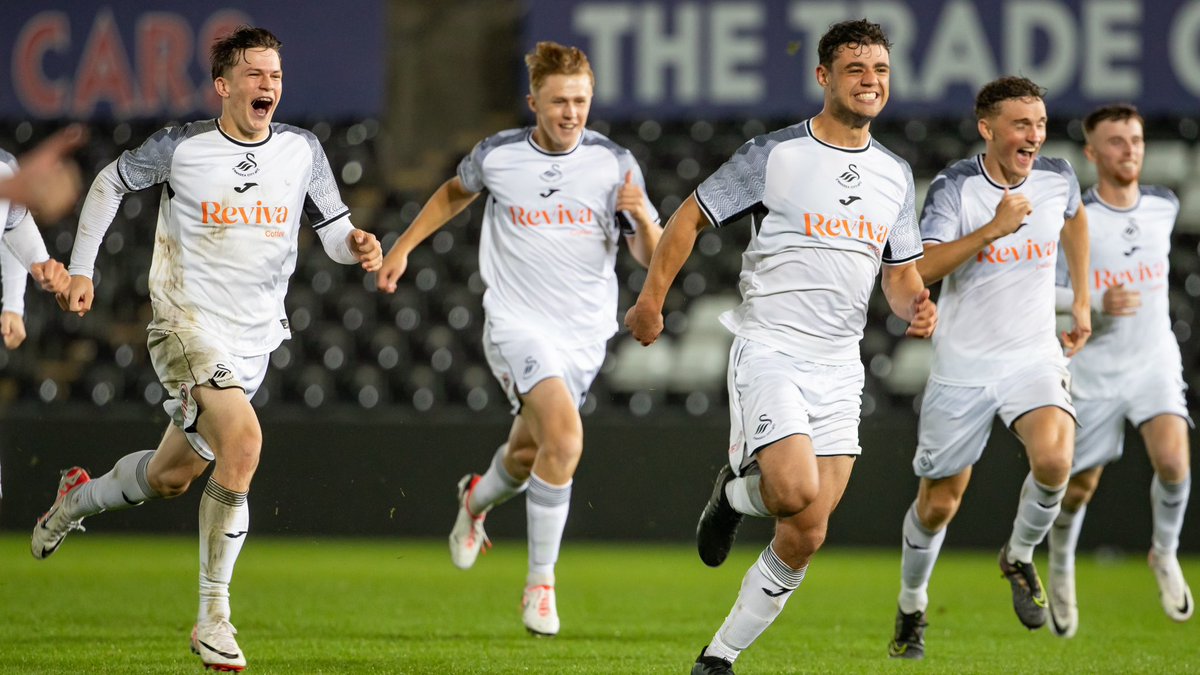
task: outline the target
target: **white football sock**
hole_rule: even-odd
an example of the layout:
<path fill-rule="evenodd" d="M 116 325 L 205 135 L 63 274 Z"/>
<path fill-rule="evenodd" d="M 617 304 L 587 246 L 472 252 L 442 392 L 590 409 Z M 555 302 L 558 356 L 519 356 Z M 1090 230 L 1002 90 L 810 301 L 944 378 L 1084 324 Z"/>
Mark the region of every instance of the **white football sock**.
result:
<path fill-rule="evenodd" d="M 1049 546 L 1049 562 L 1051 572 L 1061 576 L 1074 576 L 1077 544 L 1086 513 L 1087 505 L 1083 503 L 1076 512 L 1072 512 L 1062 509 L 1056 518 L 1047 538 Z"/>
<path fill-rule="evenodd" d="M 1167 484 L 1162 482 L 1156 472 L 1153 479 L 1150 492 L 1152 505 L 1153 525 L 1152 545 L 1155 553 L 1161 557 L 1174 557 L 1177 553 L 1180 535 L 1190 494 L 1190 473 L 1181 483 Z"/>
<path fill-rule="evenodd" d="M 207 622 L 230 618 L 229 588 L 236 560 L 247 536 L 249 520 L 247 493 L 228 490 L 210 478 L 201 497 L 199 513 L 200 568 L 199 587 L 200 603 L 198 621 Z"/>
<path fill-rule="evenodd" d="M 771 517 L 761 493 L 761 473 L 748 476 L 736 478 L 727 483 L 725 487 L 725 494 L 734 510 L 742 514 L 759 517 Z"/>
<path fill-rule="evenodd" d="M 526 499 L 529 562 L 527 580 L 527 585 L 555 585 L 554 568 L 558 558 L 563 534 L 569 511 L 572 482 L 559 486 L 550 485 L 531 472 Z"/>
<path fill-rule="evenodd" d="M 899 597 L 899 607 L 902 612 L 910 614 L 916 611 L 925 611 L 928 605 L 928 585 L 948 528 L 933 532 L 925 528 L 920 522 L 916 512 L 915 501 L 905 514 L 902 530 L 902 558 L 901 589 Z"/>
<path fill-rule="evenodd" d="M 519 481 L 511 476 L 504 467 L 503 460 L 508 444 L 504 443 L 495 452 L 491 463 L 471 493 L 468 499 L 468 508 L 471 513 L 477 515 L 484 513 L 527 489 L 528 481 Z"/>
<path fill-rule="evenodd" d="M 1034 549 L 1045 537 L 1061 508 L 1061 502 L 1067 487 L 1066 483 L 1059 486 L 1047 486 L 1040 483 L 1029 472 L 1023 484 L 1013 529 L 1008 545 L 1008 562 L 1032 562 Z"/>
<path fill-rule="evenodd" d="M 72 497 L 65 506 L 68 515 L 72 520 L 94 515 L 107 510 L 120 510 L 136 506 L 149 499 L 159 498 L 158 494 L 149 486 L 146 475 L 147 466 L 155 451 L 150 449 L 129 454 L 119 459 L 108 473 L 91 480 L 72 492 Z"/>
<path fill-rule="evenodd" d="M 705 651 L 705 655 L 718 657 L 732 662 L 762 634 L 780 614 L 792 593 L 804 579 L 807 567 L 797 570 L 785 564 L 768 545 L 744 576 L 738 597 L 731 611 Z"/>

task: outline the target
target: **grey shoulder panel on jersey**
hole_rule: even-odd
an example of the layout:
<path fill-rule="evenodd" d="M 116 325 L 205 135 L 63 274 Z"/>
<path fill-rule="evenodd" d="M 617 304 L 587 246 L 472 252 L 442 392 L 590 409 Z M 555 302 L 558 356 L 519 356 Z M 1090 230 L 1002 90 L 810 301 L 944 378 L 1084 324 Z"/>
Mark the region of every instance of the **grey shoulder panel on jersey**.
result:
<path fill-rule="evenodd" d="M 464 188 L 475 193 L 482 192 L 485 187 L 483 181 L 482 164 L 487 155 L 497 148 L 524 141 L 530 132 L 530 128 L 517 128 L 499 132 L 485 138 L 475 145 L 471 152 L 460 161 L 456 173 Z"/>
<path fill-rule="evenodd" d="M 318 138 L 309 130 L 285 124 L 273 124 L 274 132 L 281 135 L 290 133 L 300 136 L 309 146 L 312 158 L 310 176 L 304 206 L 304 210 L 314 230 L 318 230 L 336 220 L 349 214 L 349 210 L 343 201 L 327 157 Z"/>
<path fill-rule="evenodd" d="M 1151 196 L 1160 198 L 1170 202 L 1177 207 L 1179 206 L 1179 200 L 1177 196 L 1171 189 L 1164 186 L 1154 185 L 1139 185 L 1140 193 L 1144 196 Z"/>
<path fill-rule="evenodd" d="M 216 119 L 187 123 L 180 126 L 163 128 L 154 134 L 135 149 L 126 151 L 118 158 L 117 168 L 119 176 L 126 187 L 133 191 L 138 191 L 169 180 L 171 163 L 175 150 L 183 141 L 198 135 L 216 130 Z"/>
<path fill-rule="evenodd" d="M 940 171 L 931 182 L 925 196 L 918 220 L 921 226 L 922 238 L 927 241 L 946 242 L 951 234 L 932 222 L 935 218 L 935 214 L 948 207 L 956 213 L 961 202 L 961 192 L 963 183 L 971 177 L 980 175 L 981 171 L 977 158 L 973 157 L 957 161 Z M 947 213 L 941 213 L 941 219 L 945 220 Z M 935 206 L 943 208 L 935 210 Z"/>
<path fill-rule="evenodd" d="M 1039 155 L 1035 158 L 1033 169 L 1056 173 L 1066 179 L 1069 185 L 1068 204 L 1064 214 L 1064 218 L 1071 218 L 1076 215 L 1081 202 L 1080 197 L 1080 188 L 1077 176 L 1069 161 L 1059 158 Z"/>
<path fill-rule="evenodd" d="M 25 216 L 27 212 L 27 208 L 22 204 L 10 202 L 6 220 L 3 225 L 4 231 L 10 230 L 17 226 Z M 19 170 L 19 166 L 16 157 L 12 154 L 0 148 L 0 162 L 6 165 L 15 173 Z"/>
<path fill-rule="evenodd" d="M 772 150 L 779 144 L 808 136 L 806 123 L 802 122 L 791 126 L 754 137 L 742 145 L 731 157 L 697 187 L 695 192 L 696 200 L 704 214 L 716 228 L 739 219 L 746 214 L 761 205 L 765 190 L 765 174 L 768 158 Z"/>
<path fill-rule="evenodd" d="M 871 141 L 872 147 L 881 151 L 894 160 L 911 175 L 911 166 L 906 160 L 885 146 L 872 136 Z"/>

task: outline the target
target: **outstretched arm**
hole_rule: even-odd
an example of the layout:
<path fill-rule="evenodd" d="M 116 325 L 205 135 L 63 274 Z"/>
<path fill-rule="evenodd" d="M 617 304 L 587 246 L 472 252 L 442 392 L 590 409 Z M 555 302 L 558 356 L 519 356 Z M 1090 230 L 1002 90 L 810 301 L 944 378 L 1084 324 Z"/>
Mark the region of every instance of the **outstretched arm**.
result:
<path fill-rule="evenodd" d="M 663 328 L 662 308 L 668 291 L 679 271 L 693 249 L 699 232 L 709 225 L 693 194 L 688 197 L 670 219 L 653 253 L 645 282 L 636 303 L 626 314 L 625 324 L 641 344 L 650 345 L 656 340 Z"/>
<path fill-rule="evenodd" d="M 1065 255 L 1074 296 L 1071 308 L 1074 324 L 1071 332 L 1063 332 L 1062 339 L 1068 356 L 1072 356 L 1084 347 L 1092 331 L 1091 322 L 1090 289 L 1087 278 L 1089 265 L 1089 239 L 1086 214 L 1086 210 L 1080 207 L 1074 216 L 1066 221 L 1061 233 L 1062 250 Z"/>
<path fill-rule="evenodd" d="M 911 337 L 922 338 L 931 337 L 937 325 L 937 306 L 929 299 L 930 294 L 921 275 L 917 269 L 917 262 L 893 266 L 884 266 L 882 277 L 882 288 L 893 314 L 910 324 L 905 334 Z"/>
<path fill-rule="evenodd" d="M 391 293 L 395 292 L 398 280 L 407 267 L 407 257 L 415 247 L 457 215 L 478 197 L 479 193 L 468 191 L 457 175 L 443 183 L 429 199 L 412 223 L 399 238 L 384 259 L 377 276 L 377 285 L 379 290 Z"/>

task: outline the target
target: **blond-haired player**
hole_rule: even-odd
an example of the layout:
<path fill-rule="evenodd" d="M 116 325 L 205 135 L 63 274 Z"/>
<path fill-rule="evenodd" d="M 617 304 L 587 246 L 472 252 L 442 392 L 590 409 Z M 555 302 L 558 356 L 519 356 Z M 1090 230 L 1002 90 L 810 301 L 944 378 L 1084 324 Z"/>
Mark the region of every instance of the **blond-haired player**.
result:
<path fill-rule="evenodd" d="M 619 241 L 625 238 L 636 261 L 647 264 L 661 233 L 657 213 L 646 197 L 640 168 L 629 151 L 585 127 L 593 95 L 594 76 L 585 54 L 580 49 L 542 41 L 526 58 L 531 82 L 527 103 L 536 120 L 534 126 L 500 132 L 481 141 L 458 166 L 458 172 L 437 190 L 385 258 L 378 277 L 379 289 L 393 293 L 411 250 L 475 200 L 485 188 L 489 193 L 480 243 L 480 270 L 486 286 L 484 345 L 489 365 L 512 403 L 515 417 L 507 442 L 500 446 L 483 475 L 467 474 L 458 485 L 458 517 L 448 540 L 453 564 L 464 569 L 471 567 L 485 543 L 484 518 L 490 509 L 521 492 L 526 492 L 529 563 L 522 603 L 523 623 L 532 634 L 556 635 L 560 628 L 555 591 L 555 567 L 569 508 L 572 480 L 584 446 L 579 408 L 605 357 L 607 340 L 616 332 L 617 286 L 614 264 Z"/>

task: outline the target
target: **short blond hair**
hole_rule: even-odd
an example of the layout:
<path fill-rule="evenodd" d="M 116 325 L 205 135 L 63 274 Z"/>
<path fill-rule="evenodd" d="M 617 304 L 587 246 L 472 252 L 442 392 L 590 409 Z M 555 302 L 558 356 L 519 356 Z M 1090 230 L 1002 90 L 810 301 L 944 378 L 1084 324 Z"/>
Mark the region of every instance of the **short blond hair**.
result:
<path fill-rule="evenodd" d="M 531 92 L 536 92 L 542 85 L 548 76 L 557 74 L 568 75 L 587 74 L 593 86 L 595 85 L 595 77 L 587 57 L 582 50 L 550 41 L 537 42 L 535 49 L 524 57 L 529 72 Z"/>

